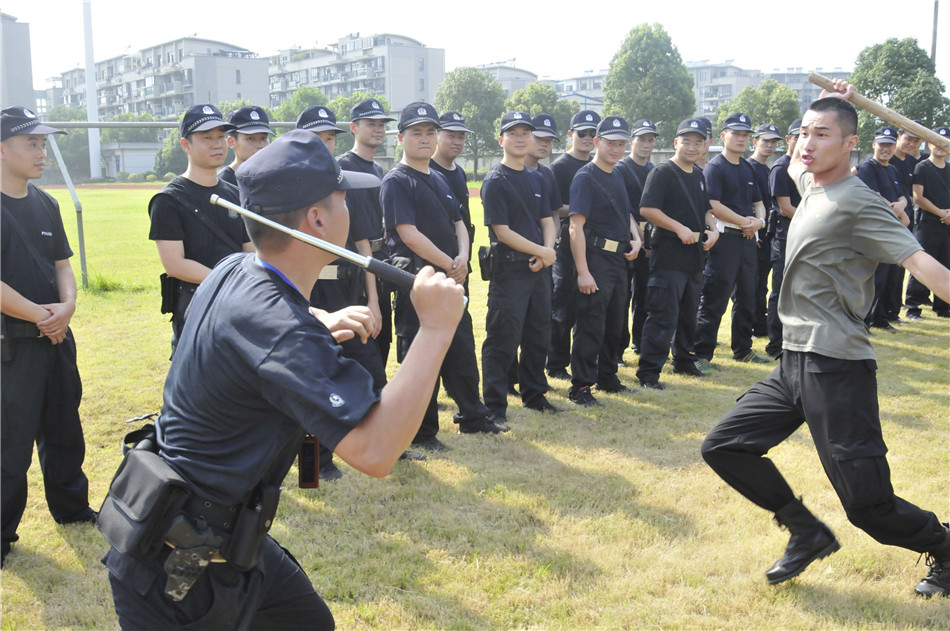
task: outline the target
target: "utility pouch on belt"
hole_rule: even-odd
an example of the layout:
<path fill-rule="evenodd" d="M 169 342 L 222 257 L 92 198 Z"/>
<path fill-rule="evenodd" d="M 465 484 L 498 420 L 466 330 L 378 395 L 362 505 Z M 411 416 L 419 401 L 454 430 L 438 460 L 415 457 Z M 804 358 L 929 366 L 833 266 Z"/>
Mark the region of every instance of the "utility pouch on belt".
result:
<path fill-rule="evenodd" d="M 272 525 L 279 501 L 280 486 L 260 484 L 248 500 L 241 508 L 233 531 L 229 540 L 221 552 L 231 566 L 242 572 L 255 566 L 260 545 Z"/>
<path fill-rule="evenodd" d="M 179 512 L 190 492 L 189 484 L 156 453 L 154 440 L 145 439 L 136 447 L 128 450 L 111 483 L 109 491 L 99 511 L 97 526 L 107 541 L 120 553 L 138 555 L 147 557 L 158 553 L 164 544 L 165 536 L 175 515 Z"/>
<path fill-rule="evenodd" d="M 478 252 L 478 259 L 481 277 L 483 281 L 490 281 L 492 274 L 492 265 L 493 267 L 496 251 L 496 244 L 494 243 L 488 246 L 480 246 Z"/>
<path fill-rule="evenodd" d="M 165 314 L 174 313 L 178 297 L 178 292 L 179 280 L 164 273 L 160 274 L 161 306 L 160 313 Z"/>

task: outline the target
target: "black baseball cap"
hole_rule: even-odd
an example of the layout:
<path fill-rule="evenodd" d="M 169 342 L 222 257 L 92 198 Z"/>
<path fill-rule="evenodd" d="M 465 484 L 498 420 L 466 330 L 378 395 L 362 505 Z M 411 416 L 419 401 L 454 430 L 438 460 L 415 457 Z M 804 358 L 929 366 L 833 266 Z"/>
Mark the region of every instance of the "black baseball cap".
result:
<path fill-rule="evenodd" d="M 723 130 L 744 131 L 752 131 L 751 122 L 748 116 L 742 113 L 737 112 L 732 114 L 725 119 L 723 126 Z"/>
<path fill-rule="evenodd" d="M 540 137 L 551 137 L 555 139 L 560 140 L 557 134 L 557 127 L 555 119 L 550 115 L 541 113 L 532 118 L 531 121 L 535 129 L 534 128 L 533 135 Z"/>
<path fill-rule="evenodd" d="M 704 117 L 700 117 L 700 118 L 692 120 L 697 120 L 701 123 L 705 130 L 705 134 L 707 138 L 711 138 L 713 131 L 713 126 L 711 122 L 708 118 Z"/>
<path fill-rule="evenodd" d="M 897 139 L 897 133 L 892 127 L 884 126 L 874 131 L 874 142 L 881 143 L 896 143 Z"/>
<path fill-rule="evenodd" d="M 438 114 L 432 105 L 424 102 L 414 102 L 405 106 L 402 111 L 397 126 L 397 130 L 401 133 L 407 128 L 418 124 L 429 123 L 434 124 L 437 128 L 441 128 L 441 125 Z"/>
<path fill-rule="evenodd" d="M 535 127 L 532 121 L 532 117 L 527 113 L 519 111 L 514 111 L 503 114 L 500 121 L 500 134 L 504 134 L 504 132 L 519 125 L 526 125 L 531 131 L 535 131 Z"/>
<path fill-rule="evenodd" d="M 230 131 L 236 129 L 236 126 L 224 120 L 222 113 L 214 105 L 208 104 L 199 104 L 191 107 L 186 111 L 180 123 L 180 134 L 182 138 L 186 138 L 194 132 L 205 131 L 218 128 L 224 128 L 224 131 Z"/>
<path fill-rule="evenodd" d="M 706 126 L 702 119 L 684 119 L 678 126 L 675 135 L 677 137 L 691 133 L 699 135 L 705 139 L 707 136 Z"/>
<path fill-rule="evenodd" d="M 629 130 L 629 126 L 626 120 L 618 116 L 609 116 L 602 119 L 597 128 L 597 137 L 607 140 L 624 140 L 629 141 L 631 137 Z"/>
<path fill-rule="evenodd" d="M 802 122 L 801 117 L 791 123 L 788 129 L 788 136 L 796 136 L 800 135 Z"/>
<path fill-rule="evenodd" d="M 235 126 L 234 132 L 246 134 L 267 133 L 272 135 L 276 133 L 269 126 L 269 119 L 266 113 L 261 107 L 252 105 L 243 107 L 231 113 L 228 118 L 228 122 Z"/>
<path fill-rule="evenodd" d="M 377 99 L 372 98 L 368 98 L 351 107 L 350 112 L 350 122 L 363 118 L 370 119 L 378 119 L 386 121 L 394 121 L 395 119 L 386 114 L 384 109 Z"/>
<path fill-rule="evenodd" d="M 647 119 L 641 119 L 634 122 L 631 129 L 631 136 L 635 137 L 650 134 L 658 135 L 657 129 L 655 123 Z"/>
<path fill-rule="evenodd" d="M 304 129 L 313 132 L 332 131 L 336 133 L 343 133 L 344 131 L 337 126 L 335 113 L 327 107 L 314 105 L 307 108 L 300 114 L 296 122 L 296 129 Z"/>
<path fill-rule="evenodd" d="M 458 111 L 446 111 L 439 118 L 439 123 L 442 130 L 453 131 L 459 131 L 469 133 L 473 131 L 465 127 L 465 119 Z"/>
<path fill-rule="evenodd" d="M 765 140 L 777 140 L 783 138 L 779 133 L 778 128 L 773 124 L 767 123 L 758 126 L 755 131 L 755 138 Z"/>
<path fill-rule="evenodd" d="M 238 167 L 236 174 L 242 207 L 262 215 L 277 214 L 291 211 L 322 200 L 337 190 L 344 190 L 380 187 L 381 180 L 374 175 L 350 171 L 342 171 L 339 164 L 321 140 L 308 130 L 295 129 L 286 133 L 259 151 Z"/>
<path fill-rule="evenodd" d="M 574 115 L 571 120 L 570 130 L 596 129 L 601 120 L 600 114 L 592 110 L 582 110 Z"/>
<path fill-rule="evenodd" d="M 937 134 L 941 136 L 946 137 L 950 136 L 950 128 L 945 126 L 941 126 L 934 129 Z"/>
<path fill-rule="evenodd" d="M 16 135 L 36 135 L 65 134 L 66 132 L 41 123 L 34 112 L 23 106 L 13 106 L 0 111 L 0 129 L 2 129 L 2 141 Z"/>

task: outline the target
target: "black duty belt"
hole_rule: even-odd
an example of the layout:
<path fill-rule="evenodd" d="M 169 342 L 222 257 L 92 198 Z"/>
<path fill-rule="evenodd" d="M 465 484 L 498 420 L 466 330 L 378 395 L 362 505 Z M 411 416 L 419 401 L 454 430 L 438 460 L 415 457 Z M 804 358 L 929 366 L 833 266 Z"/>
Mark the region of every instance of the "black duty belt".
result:
<path fill-rule="evenodd" d="M 742 236 L 743 232 L 741 229 L 725 226 L 723 228 L 723 233 L 732 233 L 737 234 Z"/>
<path fill-rule="evenodd" d="M 192 494 L 186 501 L 182 509 L 187 514 L 196 519 L 201 519 L 216 531 L 229 533 L 233 531 L 236 519 L 240 512 L 241 504 L 227 505 L 210 501 Z"/>
<path fill-rule="evenodd" d="M 40 338 L 45 336 L 38 328 L 36 324 L 22 321 L 18 322 L 8 318 L 6 324 L 6 334 L 11 338 Z"/>
<path fill-rule="evenodd" d="M 528 261 L 534 257 L 534 255 L 509 249 L 504 251 L 500 251 L 496 254 L 502 262 L 519 262 Z"/>
<path fill-rule="evenodd" d="M 380 239 L 369 240 L 371 251 L 374 253 L 381 251 L 385 245 L 385 238 L 378 238 Z"/>
<path fill-rule="evenodd" d="M 594 247 L 609 252 L 618 253 L 622 254 L 626 252 L 626 248 L 629 244 L 628 241 L 621 241 L 608 239 L 597 236 L 592 236 L 588 242 Z"/>
<path fill-rule="evenodd" d="M 342 265 L 327 265 L 320 271 L 319 280 L 344 280 L 350 278 L 353 274 L 354 270 L 350 267 Z"/>

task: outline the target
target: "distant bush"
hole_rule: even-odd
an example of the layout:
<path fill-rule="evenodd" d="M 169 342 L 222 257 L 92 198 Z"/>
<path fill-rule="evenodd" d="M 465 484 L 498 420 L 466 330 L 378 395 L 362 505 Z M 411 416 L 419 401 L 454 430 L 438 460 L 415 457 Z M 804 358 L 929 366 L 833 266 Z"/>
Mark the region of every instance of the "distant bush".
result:
<path fill-rule="evenodd" d="M 163 181 L 169 182 L 173 180 L 176 176 L 176 174 L 172 172 L 168 172 L 162 177 Z"/>
<path fill-rule="evenodd" d="M 145 180 L 148 182 L 154 182 L 158 180 L 158 176 L 153 173 L 150 173 L 145 176 Z"/>
<path fill-rule="evenodd" d="M 145 181 L 145 176 L 141 173 L 133 173 L 129 175 L 128 180 L 130 182 L 136 183 Z"/>
<path fill-rule="evenodd" d="M 127 181 L 130 174 L 129 172 L 122 171 L 118 171 L 116 175 L 116 180 L 119 181 Z"/>

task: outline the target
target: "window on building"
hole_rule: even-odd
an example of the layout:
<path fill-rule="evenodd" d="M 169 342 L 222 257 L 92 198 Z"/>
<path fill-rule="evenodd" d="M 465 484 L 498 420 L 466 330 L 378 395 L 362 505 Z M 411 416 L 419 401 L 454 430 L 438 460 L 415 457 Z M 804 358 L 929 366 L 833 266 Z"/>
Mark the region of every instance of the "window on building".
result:
<path fill-rule="evenodd" d="M 419 89 L 420 93 L 424 93 L 425 91 L 425 79 L 419 79 Z"/>
<path fill-rule="evenodd" d="M 241 84 L 241 70 L 236 68 L 235 73 L 235 83 L 239 85 Z"/>
<path fill-rule="evenodd" d="M 425 58 L 419 58 L 418 61 L 418 70 L 421 71 L 425 71 Z"/>

